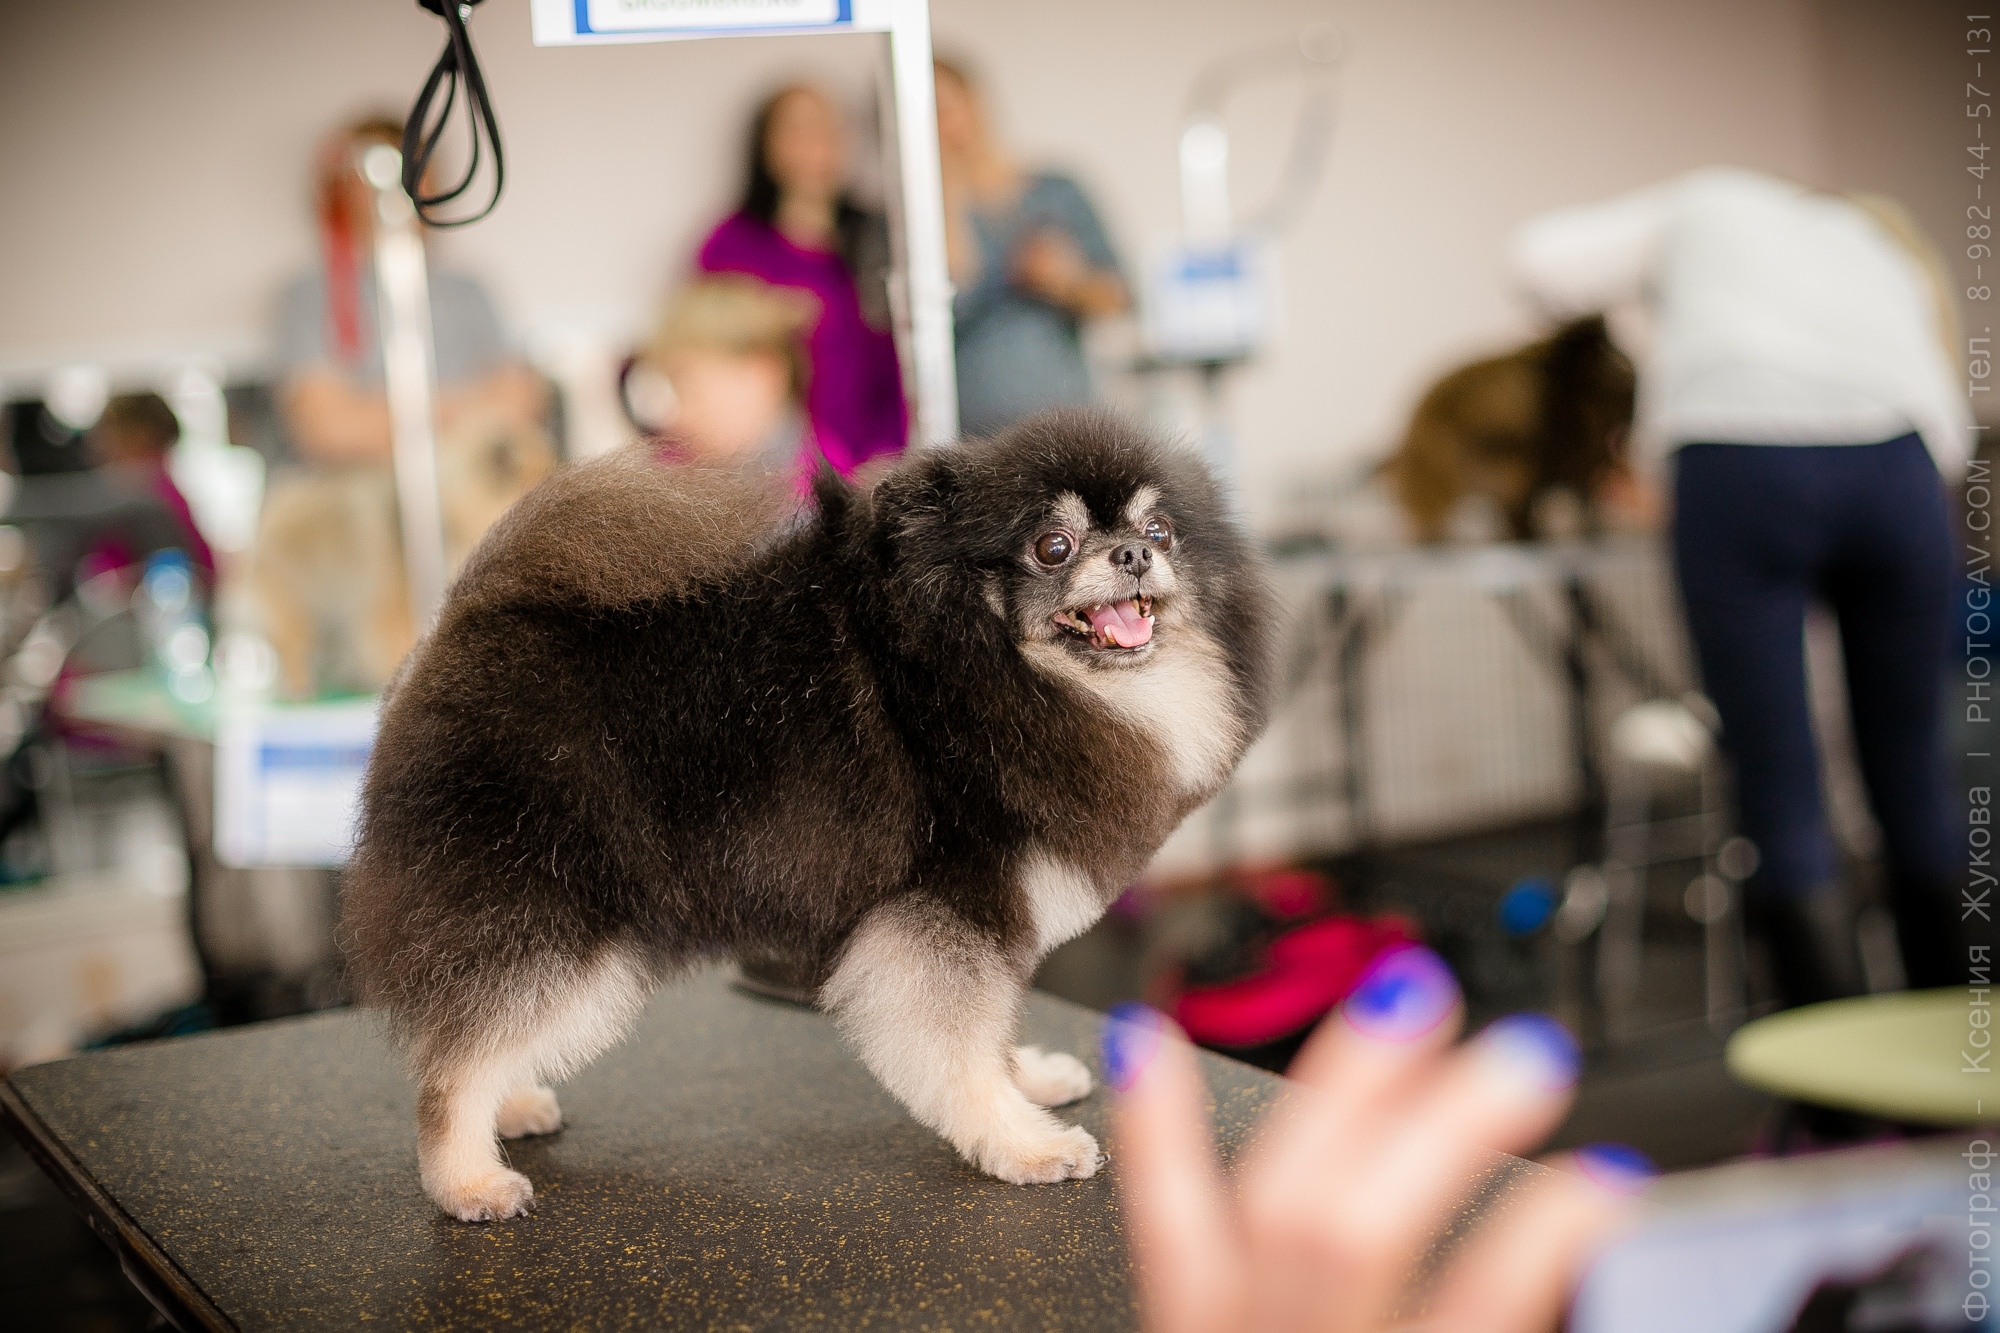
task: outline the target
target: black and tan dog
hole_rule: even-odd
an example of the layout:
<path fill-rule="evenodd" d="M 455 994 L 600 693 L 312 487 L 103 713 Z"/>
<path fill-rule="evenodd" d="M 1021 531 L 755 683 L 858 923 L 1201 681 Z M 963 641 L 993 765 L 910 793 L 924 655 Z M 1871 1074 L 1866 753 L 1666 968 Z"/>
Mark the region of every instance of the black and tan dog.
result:
<path fill-rule="evenodd" d="M 495 1138 L 555 1131 L 561 1118 L 550 1086 L 620 1039 L 654 988 L 691 962 L 757 951 L 816 961 L 826 978 L 819 998 L 881 1083 L 979 1169 L 1016 1184 L 1088 1177 L 1100 1163 L 1096 1141 L 1041 1109 L 1086 1095 L 1091 1077 L 1075 1057 L 1015 1046 L 1018 1005 L 1037 959 L 1093 922 L 1186 814 L 1216 791 L 1265 721 L 1271 610 L 1258 563 L 1200 462 L 1096 413 L 1048 413 L 999 438 L 918 453 L 867 493 L 822 480 L 816 515 L 790 519 L 791 495 L 729 473 L 664 468 L 632 452 L 560 472 L 509 513 L 476 552 L 388 700 L 370 772 L 344 924 L 364 999 L 384 1010 L 414 1059 L 422 1181 L 444 1211 L 468 1221 L 510 1217 L 531 1206 L 530 1181 L 502 1164 Z"/>
<path fill-rule="evenodd" d="M 1624 468 L 1624 442 L 1633 417 L 1636 381 L 1632 364 L 1610 340 L 1603 319 L 1594 316 L 1567 324 L 1547 337 L 1510 352 L 1465 364 L 1434 383 L 1420 400 L 1389 470 L 1418 539 L 1432 542 L 1444 537 L 1453 511 L 1466 495 L 1484 495 L 1496 503 L 1511 538 L 1521 540 L 1578 534 L 1545 531 L 1544 501 L 1558 495 L 1583 508 L 1582 527 L 1595 527 L 1597 516 L 1590 511 L 1608 480 Z"/>

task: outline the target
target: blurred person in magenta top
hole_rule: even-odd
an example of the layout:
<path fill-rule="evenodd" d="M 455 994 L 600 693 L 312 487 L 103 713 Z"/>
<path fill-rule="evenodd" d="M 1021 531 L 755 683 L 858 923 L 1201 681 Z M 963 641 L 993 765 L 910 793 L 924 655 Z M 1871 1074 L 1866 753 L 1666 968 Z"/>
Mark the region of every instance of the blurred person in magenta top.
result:
<path fill-rule="evenodd" d="M 901 451 L 908 438 L 908 416 L 890 318 L 887 284 L 890 253 L 883 217 L 858 206 L 846 192 L 847 141 L 840 114 L 827 95 L 805 84 L 780 89 L 763 103 L 752 123 L 745 194 L 738 210 L 716 227 L 700 248 L 696 264 L 705 272 L 742 274 L 811 295 L 818 311 L 806 342 L 810 365 L 805 400 L 814 438 L 827 461 L 844 476 L 872 457 Z"/>

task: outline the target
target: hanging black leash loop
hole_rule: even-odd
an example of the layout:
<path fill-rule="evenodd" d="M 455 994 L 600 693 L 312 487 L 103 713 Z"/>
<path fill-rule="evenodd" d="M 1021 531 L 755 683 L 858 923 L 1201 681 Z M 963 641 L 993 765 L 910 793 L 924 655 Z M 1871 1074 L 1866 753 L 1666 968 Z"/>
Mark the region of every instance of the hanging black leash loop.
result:
<path fill-rule="evenodd" d="M 497 204 L 504 184 L 505 170 L 501 136 L 466 25 L 472 9 L 481 0 L 417 0 L 420 7 L 441 16 L 447 29 L 447 43 L 425 82 L 404 126 L 402 149 L 402 183 L 421 219 L 429 226 L 441 228 L 465 226 L 486 217 Z M 463 88 L 469 149 L 465 170 L 456 183 L 430 194 L 423 191 L 424 180 Z M 487 150 L 491 156 L 491 190 L 483 206 L 468 215 L 445 218 L 437 210 L 460 199 L 472 188 Z M 442 89 L 443 103 L 434 106 Z"/>

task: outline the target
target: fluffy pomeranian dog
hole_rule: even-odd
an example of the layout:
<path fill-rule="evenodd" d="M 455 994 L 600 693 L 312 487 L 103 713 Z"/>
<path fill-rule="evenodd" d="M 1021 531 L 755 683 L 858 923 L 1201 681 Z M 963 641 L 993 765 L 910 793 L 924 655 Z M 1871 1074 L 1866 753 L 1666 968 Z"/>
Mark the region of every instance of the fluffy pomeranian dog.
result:
<path fill-rule="evenodd" d="M 800 960 L 825 978 L 818 997 L 867 1067 L 905 1107 L 983 1172 L 1019 1184 L 1092 1176 L 1101 1160 L 1093 1137 L 1043 1110 L 1087 1095 L 1091 1076 L 1074 1056 L 1015 1046 L 1018 1010 L 1037 960 L 1093 923 L 1185 816 L 1218 790 L 1266 719 L 1272 613 L 1260 566 L 1201 462 L 1103 414 L 1044 413 L 1000 437 L 915 453 L 868 492 L 822 477 L 814 513 L 794 518 L 790 487 L 623 453 L 561 471 L 509 512 L 470 558 L 439 618 L 384 702 L 343 919 L 359 990 L 407 1045 L 418 1084 L 418 1157 L 425 1189 L 446 1213 L 469 1222 L 508 1218 L 532 1207 L 531 1182 L 503 1164 L 495 1138 L 556 1131 L 561 1115 L 550 1086 L 620 1039 L 657 986 L 690 963 L 754 952 Z"/>

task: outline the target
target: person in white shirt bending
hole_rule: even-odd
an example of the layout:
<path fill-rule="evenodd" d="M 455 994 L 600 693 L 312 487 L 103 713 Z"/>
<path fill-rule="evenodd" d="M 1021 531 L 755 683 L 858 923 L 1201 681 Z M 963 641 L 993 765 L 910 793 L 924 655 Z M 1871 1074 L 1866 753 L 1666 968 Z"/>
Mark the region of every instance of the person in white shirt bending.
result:
<path fill-rule="evenodd" d="M 1784 1004 L 1828 999 L 1858 989 L 1856 960 L 1821 790 L 1808 704 L 1802 633 L 1808 601 L 1823 598 L 1839 620 L 1857 751 L 1890 872 L 1890 901 L 1911 986 L 1965 984 L 1969 944 L 1957 922 L 1962 874 L 1942 724 L 1955 560 L 1946 487 L 1963 473 L 1973 430 L 1954 364 L 1955 318 L 1939 265 L 1896 205 L 1820 194 L 1752 172 L 1707 169 L 1609 201 L 1542 215 L 1514 236 L 1512 266 L 1527 290 L 1554 316 L 1638 309 L 1646 316 L 1634 434 L 1641 458 L 1672 456 L 1674 561 L 1705 687 L 1722 719 L 1724 744 L 1736 767 L 1740 828 L 1761 854 L 1746 895 L 1750 926 L 1767 941 Z"/>

